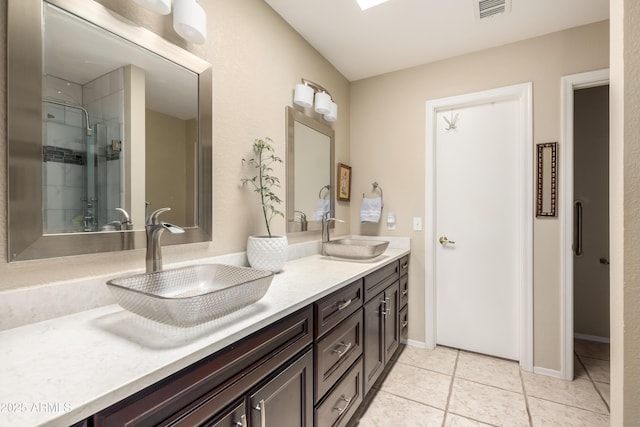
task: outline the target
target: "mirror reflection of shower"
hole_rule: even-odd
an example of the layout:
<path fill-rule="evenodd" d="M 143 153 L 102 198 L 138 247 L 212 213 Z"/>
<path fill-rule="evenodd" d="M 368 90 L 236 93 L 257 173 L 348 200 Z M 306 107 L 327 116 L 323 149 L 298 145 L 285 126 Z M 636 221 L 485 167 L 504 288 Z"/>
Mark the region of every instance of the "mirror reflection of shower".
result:
<path fill-rule="evenodd" d="M 82 85 L 45 75 L 47 94 L 55 93 L 55 96 L 45 96 L 43 100 L 43 228 L 44 234 L 105 231 L 119 229 L 114 224 L 120 224 L 120 212 L 115 209 L 122 206 L 121 184 L 122 158 L 122 144 L 124 105 L 123 86 L 116 83 L 122 82 L 121 69 Z"/>

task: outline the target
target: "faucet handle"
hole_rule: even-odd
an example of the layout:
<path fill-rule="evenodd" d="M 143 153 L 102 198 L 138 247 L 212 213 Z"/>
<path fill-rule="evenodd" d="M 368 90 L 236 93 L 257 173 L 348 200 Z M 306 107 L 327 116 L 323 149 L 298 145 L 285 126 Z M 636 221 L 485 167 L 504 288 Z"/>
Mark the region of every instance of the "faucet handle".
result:
<path fill-rule="evenodd" d="M 331 211 L 326 211 L 323 216 L 323 222 L 328 223 L 329 221 L 333 221 L 337 222 L 344 223 L 344 221 L 340 219 L 333 217 L 331 217 Z"/>
<path fill-rule="evenodd" d="M 163 207 L 165 208 L 160 208 L 154 211 L 147 219 L 146 225 L 157 225 L 159 224 L 158 217 L 161 213 L 172 210 L 168 207 Z"/>

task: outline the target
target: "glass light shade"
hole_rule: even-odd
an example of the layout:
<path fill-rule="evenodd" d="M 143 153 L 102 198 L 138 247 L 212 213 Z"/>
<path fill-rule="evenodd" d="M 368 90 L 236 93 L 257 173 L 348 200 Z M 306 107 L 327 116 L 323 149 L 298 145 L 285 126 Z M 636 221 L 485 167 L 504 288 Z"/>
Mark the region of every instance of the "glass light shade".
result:
<path fill-rule="evenodd" d="M 163 15 L 168 15 L 171 11 L 171 0 L 132 0 L 137 4 L 156 13 Z"/>
<path fill-rule="evenodd" d="M 318 92 L 315 96 L 315 111 L 320 114 L 327 114 L 330 112 L 331 104 L 331 97 L 327 93 L 323 92 Z"/>
<path fill-rule="evenodd" d="M 313 104 L 314 91 L 311 87 L 304 84 L 298 84 L 295 86 L 294 97 L 294 103 L 304 108 L 310 108 Z"/>
<path fill-rule="evenodd" d="M 205 11 L 195 0 L 174 0 L 173 25 L 176 32 L 186 40 L 194 43 L 201 44 L 206 41 L 207 31 L 207 19 Z"/>
<path fill-rule="evenodd" d="M 335 102 L 331 102 L 330 111 L 330 112 L 324 115 L 324 119 L 327 121 L 331 122 L 335 122 L 337 120 L 338 110 L 338 106 Z"/>

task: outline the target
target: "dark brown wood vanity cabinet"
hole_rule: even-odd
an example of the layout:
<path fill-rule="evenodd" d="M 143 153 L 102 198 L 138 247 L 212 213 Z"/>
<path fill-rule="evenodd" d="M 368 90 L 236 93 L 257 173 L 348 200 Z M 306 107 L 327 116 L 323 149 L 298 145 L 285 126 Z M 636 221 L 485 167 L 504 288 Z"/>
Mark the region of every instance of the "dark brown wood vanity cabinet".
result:
<path fill-rule="evenodd" d="M 132 427 L 162 426 L 185 427 L 344 427 L 357 410 L 367 393 L 399 346 L 401 334 L 406 334 L 408 307 L 408 256 L 391 263 L 284 318 L 94 415 L 87 423 L 93 427 L 127 426 Z"/>
<path fill-rule="evenodd" d="M 298 426 L 311 427 L 313 423 L 313 308 L 309 306 L 257 332 L 133 395 L 96 414 L 92 419 L 94 427 L 123 426 L 222 426 Z"/>
<path fill-rule="evenodd" d="M 363 342 L 363 315 L 362 311 L 363 293 L 363 280 L 360 279 L 314 303 L 315 322 L 316 328 L 314 347 L 315 369 L 315 383 L 314 398 L 316 427 L 336 427 L 345 425 L 363 400 L 363 375 L 362 364 Z"/>
<path fill-rule="evenodd" d="M 374 383 L 380 376 L 384 368 L 400 345 L 400 330 L 399 313 L 401 301 L 400 280 L 401 262 L 396 261 L 369 275 L 364 278 L 365 293 L 364 316 L 364 376 L 365 394 L 369 392 Z"/>

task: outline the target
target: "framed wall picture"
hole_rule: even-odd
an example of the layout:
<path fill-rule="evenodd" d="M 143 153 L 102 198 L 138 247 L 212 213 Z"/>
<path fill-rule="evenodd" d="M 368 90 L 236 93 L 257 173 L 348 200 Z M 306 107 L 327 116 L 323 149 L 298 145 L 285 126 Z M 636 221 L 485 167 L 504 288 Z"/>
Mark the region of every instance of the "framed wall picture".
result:
<path fill-rule="evenodd" d="M 537 183 L 536 214 L 537 217 L 557 217 L 557 142 L 537 144 Z"/>
<path fill-rule="evenodd" d="M 351 187 L 351 167 L 342 163 L 338 163 L 337 178 L 338 185 L 337 198 L 340 201 L 350 201 Z"/>

